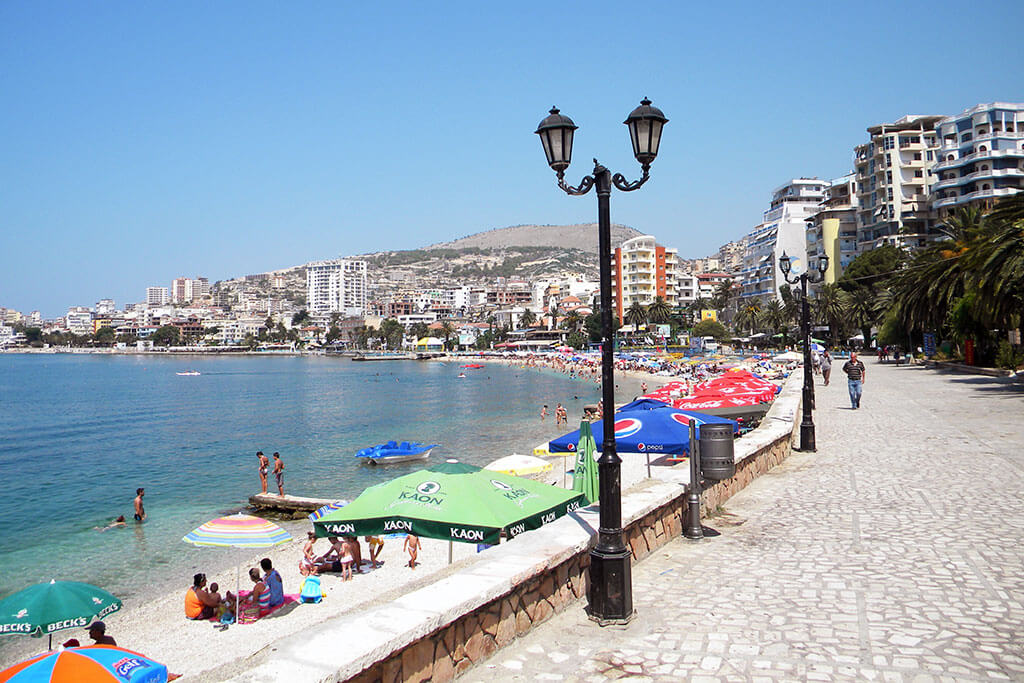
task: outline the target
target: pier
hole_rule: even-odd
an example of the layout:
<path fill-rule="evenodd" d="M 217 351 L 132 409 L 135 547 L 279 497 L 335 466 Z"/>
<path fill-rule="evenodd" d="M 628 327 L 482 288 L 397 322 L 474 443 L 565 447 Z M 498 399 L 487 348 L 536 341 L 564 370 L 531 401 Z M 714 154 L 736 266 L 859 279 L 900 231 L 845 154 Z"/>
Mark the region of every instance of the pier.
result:
<path fill-rule="evenodd" d="M 290 514 L 296 518 L 300 518 L 327 504 L 334 502 L 338 499 L 327 499 L 295 496 L 289 495 L 282 496 L 270 493 L 264 494 L 260 493 L 249 496 L 249 506 L 260 512 L 272 512 L 280 514 Z"/>

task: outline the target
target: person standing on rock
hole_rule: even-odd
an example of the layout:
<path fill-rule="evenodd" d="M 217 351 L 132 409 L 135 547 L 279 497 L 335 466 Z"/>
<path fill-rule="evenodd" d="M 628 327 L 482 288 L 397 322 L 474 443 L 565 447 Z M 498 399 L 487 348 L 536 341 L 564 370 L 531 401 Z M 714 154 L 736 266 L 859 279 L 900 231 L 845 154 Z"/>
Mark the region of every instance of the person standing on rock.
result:
<path fill-rule="evenodd" d="M 849 391 L 851 401 L 852 409 L 859 409 L 862 393 L 863 384 L 866 378 L 866 366 L 859 360 L 856 352 L 852 352 L 849 360 L 844 364 L 842 369 L 847 374 Z"/>

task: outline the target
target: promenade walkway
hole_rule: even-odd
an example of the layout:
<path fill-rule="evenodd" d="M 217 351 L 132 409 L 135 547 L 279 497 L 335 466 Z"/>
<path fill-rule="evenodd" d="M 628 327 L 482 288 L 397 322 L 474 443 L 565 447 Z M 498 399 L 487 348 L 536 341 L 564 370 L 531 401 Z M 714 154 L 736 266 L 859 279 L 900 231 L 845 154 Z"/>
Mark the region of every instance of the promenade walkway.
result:
<path fill-rule="evenodd" d="M 797 454 L 730 500 L 721 514 L 706 523 L 722 535 L 698 542 L 675 540 L 633 568 L 634 603 L 639 614 L 627 628 L 598 628 L 578 608 L 565 611 L 463 676 L 467 681 L 526 680 L 600 681 L 628 676 L 631 680 L 750 681 L 817 680 L 951 681 L 1024 680 L 1024 386 L 992 378 L 945 374 L 917 367 L 878 365 L 870 358 L 862 408 L 851 411 L 844 377 L 837 367 L 830 387 L 817 386 L 817 454 Z"/>

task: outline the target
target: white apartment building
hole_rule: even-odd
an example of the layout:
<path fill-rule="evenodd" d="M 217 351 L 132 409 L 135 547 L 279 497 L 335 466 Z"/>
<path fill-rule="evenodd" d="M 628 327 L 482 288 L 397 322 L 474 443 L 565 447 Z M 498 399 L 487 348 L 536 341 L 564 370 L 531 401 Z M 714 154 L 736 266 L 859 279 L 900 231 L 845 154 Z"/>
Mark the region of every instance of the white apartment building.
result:
<path fill-rule="evenodd" d="M 94 309 L 97 315 L 108 315 L 116 311 L 115 301 L 111 299 L 103 299 L 96 302 Z"/>
<path fill-rule="evenodd" d="M 169 291 L 167 287 L 147 287 L 146 292 L 146 304 L 152 306 L 161 306 L 170 302 Z"/>
<path fill-rule="evenodd" d="M 934 217 L 929 197 L 934 179 L 931 172 L 938 155 L 938 137 L 933 128 L 944 117 L 907 115 L 892 123 L 868 127 L 869 142 L 855 147 L 857 206 L 858 254 L 888 244 L 912 249 L 923 246 L 938 235 L 934 229 Z"/>
<path fill-rule="evenodd" d="M 367 303 L 367 261 L 348 259 L 336 259 L 310 263 L 306 265 L 307 275 L 307 309 L 314 314 L 341 312 L 348 316 L 364 316 Z"/>
<path fill-rule="evenodd" d="M 742 268 L 739 275 L 741 288 L 740 296 L 742 301 L 782 299 L 779 291 L 786 282 L 777 262 L 783 253 L 789 256 L 795 272 L 807 269 L 806 221 L 817 213 L 819 204 L 824 198 L 829 182 L 815 178 L 795 178 L 774 190 L 769 210 L 763 214 L 763 221 L 747 235 Z"/>
<path fill-rule="evenodd" d="M 613 306 L 621 322 L 626 312 L 635 302 L 647 307 L 660 296 L 672 307 L 678 306 L 677 289 L 677 250 L 658 245 L 654 236 L 642 235 L 623 242 L 612 255 L 612 290 Z"/>
<path fill-rule="evenodd" d="M 933 169 L 934 176 L 931 191 L 932 204 L 940 220 L 962 206 L 976 206 L 988 210 L 996 200 L 1024 191 L 1024 103 L 996 103 L 978 104 L 954 116 L 941 119 L 935 126 L 939 139 L 938 159 Z"/>
<path fill-rule="evenodd" d="M 192 279 L 181 277 L 173 280 L 170 289 L 171 302 L 175 304 L 182 304 L 190 302 L 193 298 Z"/>
<path fill-rule="evenodd" d="M 807 223 L 806 244 L 808 265 L 811 270 L 817 270 L 819 261 L 823 255 L 829 256 L 829 265 L 821 283 L 809 283 L 809 290 L 816 295 L 822 283 L 835 283 L 846 268 L 857 256 L 857 223 L 856 212 L 858 199 L 855 173 L 851 173 L 843 177 L 832 180 L 825 192 L 825 196 L 819 207 L 819 211 Z"/>
<path fill-rule="evenodd" d="M 65 317 L 65 322 L 67 330 L 71 333 L 81 335 L 93 333 L 92 314 L 89 308 L 85 307 L 70 307 Z"/>

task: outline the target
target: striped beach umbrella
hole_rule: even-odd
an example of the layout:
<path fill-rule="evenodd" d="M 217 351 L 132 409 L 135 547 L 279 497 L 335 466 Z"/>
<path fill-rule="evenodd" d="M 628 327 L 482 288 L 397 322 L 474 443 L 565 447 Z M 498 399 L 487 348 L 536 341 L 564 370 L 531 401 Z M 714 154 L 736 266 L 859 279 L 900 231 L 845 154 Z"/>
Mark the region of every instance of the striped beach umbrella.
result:
<path fill-rule="evenodd" d="M 213 519 L 203 524 L 185 536 L 182 541 L 198 546 L 232 547 L 245 548 L 262 548 L 274 546 L 292 540 L 291 535 L 276 524 L 255 516 L 239 513 L 234 515 Z"/>
<path fill-rule="evenodd" d="M 315 521 L 332 511 L 340 509 L 347 505 L 349 501 L 345 500 L 341 500 L 324 505 L 308 515 L 308 517 L 311 521 Z"/>
<path fill-rule="evenodd" d="M 37 682 L 62 683 L 164 683 L 168 680 L 167 667 L 135 652 L 110 646 L 88 646 L 43 653 L 0 672 L 0 683 L 33 683 Z"/>

